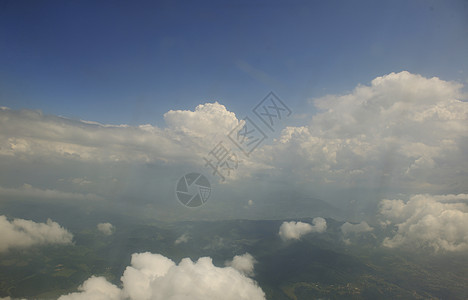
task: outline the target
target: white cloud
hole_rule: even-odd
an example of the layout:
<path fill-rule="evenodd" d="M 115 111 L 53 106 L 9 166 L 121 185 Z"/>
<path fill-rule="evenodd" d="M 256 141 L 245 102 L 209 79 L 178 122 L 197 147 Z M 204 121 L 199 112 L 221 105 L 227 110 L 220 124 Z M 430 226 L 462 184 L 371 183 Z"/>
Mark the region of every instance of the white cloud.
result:
<path fill-rule="evenodd" d="M 189 241 L 190 237 L 187 233 L 182 234 L 180 237 L 179 237 L 176 239 L 174 243 L 177 245 L 183 243 L 187 243 Z"/>
<path fill-rule="evenodd" d="M 352 234 L 356 234 L 365 232 L 369 232 L 373 230 L 373 228 L 366 223 L 368 222 L 363 221 L 358 224 L 354 224 L 347 222 L 345 223 L 341 226 L 341 230 L 344 235 Z"/>
<path fill-rule="evenodd" d="M 326 220 L 320 217 L 318 217 L 313 219 L 314 226 L 308 223 L 291 221 L 292 222 L 283 222 L 279 230 L 279 235 L 284 241 L 292 239 L 294 240 L 298 240 L 304 235 L 313 232 L 321 233 L 325 231 L 327 227 Z"/>
<path fill-rule="evenodd" d="M 207 103 L 198 105 L 194 111 L 184 110 L 172 110 L 164 114 L 164 118 L 169 129 L 175 133 L 183 133 L 187 136 L 204 139 L 207 143 L 207 138 L 217 142 L 219 138 L 223 137 L 228 133 L 236 126 L 237 126 L 239 121 L 234 113 L 227 110 L 225 106 L 216 102 L 214 103 Z"/>
<path fill-rule="evenodd" d="M 38 157 L 47 158 L 62 158 L 81 161 L 117 162 L 132 161 L 146 162 L 163 161 L 197 160 L 215 145 L 210 141 L 216 141 L 220 136 L 224 136 L 239 123 L 234 113 L 228 111 L 225 106 L 216 102 L 198 105 L 194 111 L 185 110 L 169 111 L 164 116 L 167 125 L 164 129 L 150 125 L 131 126 L 127 125 L 109 125 L 88 121 L 77 121 L 55 116 L 43 115 L 40 111 L 24 110 L 18 111 L 6 109 L 0 109 L 0 143 L 6 146 L 0 147 L 0 155 L 18 158 L 24 160 Z"/>
<path fill-rule="evenodd" d="M 117 300 L 122 299 L 121 290 L 116 286 L 110 283 L 103 277 L 97 277 L 93 276 L 87 280 L 77 289 L 81 292 L 72 293 L 64 296 L 59 297 L 59 300 L 83 300 L 87 299 L 92 300 Z"/>
<path fill-rule="evenodd" d="M 251 276 L 254 274 L 254 265 L 256 261 L 253 256 L 248 253 L 246 253 L 242 255 L 236 255 L 231 261 L 227 261 L 225 264 L 226 266 L 231 267 L 246 275 Z"/>
<path fill-rule="evenodd" d="M 112 235 L 115 229 L 115 227 L 110 223 L 100 223 L 97 225 L 97 229 L 102 233 L 106 235 Z"/>
<path fill-rule="evenodd" d="M 380 212 L 385 219 L 384 224 L 392 224 L 396 226 L 396 232 L 394 236 L 385 238 L 383 245 L 391 248 L 398 247 L 428 249 L 436 251 L 464 251 L 468 250 L 468 194 L 450 195 L 443 195 L 433 196 L 426 194 L 420 194 L 411 197 L 407 202 L 400 200 L 382 200 L 380 204 Z"/>
<path fill-rule="evenodd" d="M 331 183 L 335 185 L 346 186 L 385 184 L 400 187 L 406 186 L 418 190 L 422 188 L 438 189 L 449 185 L 462 190 L 467 178 L 464 171 L 468 168 L 468 160 L 465 159 L 467 146 L 468 128 L 468 102 L 463 101 L 462 85 L 437 78 L 428 78 L 406 72 L 399 72 L 375 78 L 369 86 L 359 85 L 352 92 L 342 95 L 330 95 L 313 101 L 319 113 L 314 115 L 310 124 L 302 127 L 288 127 L 283 130 L 277 144 L 254 153 L 260 159 L 271 165 L 293 174 L 302 180 L 306 179 L 320 183 Z"/>
<path fill-rule="evenodd" d="M 363 221 L 358 224 L 354 224 L 347 222 L 346 222 L 340 227 L 343 234 L 343 242 L 347 245 L 348 245 L 352 244 L 350 236 L 355 238 L 356 237 L 362 233 L 373 231 L 373 227 L 369 226 L 366 221 Z"/>
<path fill-rule="evenodd" d="M 98 277 L 92 277 L 85 282 L 80 289 L 81 293 L 73 293 L 58 298 L 62 300 L 72 300 L 91 299 L 90 295 L 97 295 L 103 300 L 129 299 L 134 300 L 212 300 L 222 299 L 231 300 L 260 300 L 266 299 L 264 293 L 253 280 L 231 267 L 220 268 L 213 265 L 211 258 L 207 257 L 200 258 L 194 263 L 189 258 L 185 258 L 177 265 L 171 260 L 159 254 L 145 253 L 132 254 L 131 265 L 127 267 L 122 277 L 123 288 L 119 289 L 102 278 Z"/>
<path fill-rule="evenodd" d="M 147 179 L 142 172 L 135 172 L 129 176 L 126 170 L 129 162 L 137 168 L 150 166 L 155 169 L 154 177 L 163 176 L 168 180 L 168 174 L 183 165 L 185 169 L 191 166 L 204 168 L 205 162 L 202 158 L 216 145 L 218 137 L 226 135 L 238 122 L 236 115 L 217 102 L 198 105 L 194 111 L 186 110 L 168 111 L 164 117 L 168 125 L 164 128 L 150 125 L 131 126 L 127 125 L 111 125 L 88 121 L 73 120 L 61 117 L 43 114 L 39 111 L 0 109 L 0 167 L 4 186 L 0 186 L 0 195 L 9 200 L 13 198 L 51 200 L 56 200 L 71 203 L 76 200 L 98 201 L 107 202 L 123 201 L 133 189 L 139 189 L 138 185 Z M 156 187 L 152 185 L 144 185 L 145 190 L 138 194 L 141 199 L 154 194 Z M 110 181 L 109 176 L 116 177 L 115 182 Z M 26 177 L 30 178 L 30 182 L 21 181 Z M 31 176 L 27 174 L 43 174 L 43 176 Z M 205 168 L 206 173 L 211 171 Z"/>
<path fill-rule="evenodd" d="M 4 216 L 0 216 L 0 252 L 5 252 L 12 248 L 25 248 L 37 245 L 56 244 L 71 244 L 72 242 L 73 235 L 57 223 L 49 219 L 48 219 L 46 223 L 37 223 L 29 220 L 19 219 L 14 219 L 10 221 Z"/>
<path fill-rule="evenodd" d="M 406 72 L 400 72 L 377 77 L 367 85 L 360 85 L 346 94 L 327 96 L 314 101 L 318 113 L 310 117 L 310 122 L 297 127 L 286 127 L 277 140 L 270 139 L 255 150 L 249 158 L 240 155 L 239 168 L 231 174 L 225 187 L 252 176 L 267 183 L 287 182 L 315 190 L 319 196 L 328 194 L 326 189 L 367 188 L 386 188 L 393 192 L 437 194 L 452 187 L 452 193 L 462 193 L 468 179 L 466 153 L 468 149 L 468 105 L 461 91 L 462 85 L 437 78 L 428 78 Z M 145 186 L 139 195 L 143 198 L 155 193 L 156 186 L 141 183 L 149 178 L 145 172 L 133 172 L 129 175 L 122 171 L 128 161 L 138 168 L 142 165 L 154 167 L 155 175 L 168 180 L 177 180 L 176 175 L 168 173 L 179 168 L 202 167 L 207 173 L 211 171 L 202 159 L 239 121 L 235 114 L 219 103 L 204 103 L 192 110 L 170 110 L 164 116 L 166 127 L 147 125 L 138 126 L 101 124 L 94 122 L 72 120 L 55 116 L 48 116 L 36 111 L 0 109 L 0 157 L 3 179 L 10 173 L 18 177 L 1 181 L 10 186 L 0 189 L 2 195 L 29 195 L 70 199 L 100 199 L 96 192 L 110 201 L 126 198 L 126 194 Z M 45 176 L 52 177 L 59 173 L 62 178 L 75 178 L 71 181 L 58 182 L 56 178 L 48 178 L 47 189 L 28 186 L 9 188 L 25 183 L 17 178 L 30 171 L 40 172 L 36 165 L 43 167 L 50 162 L 55 172 L 45 172 Z M 260 197 L 254 206 L 246 201 L 220 208 L 231 217 L 263 204 Z M 278 199 L 271 199 L 280 207 L 277 211 L 284 214 L 281 218 L 289 217 L 285 202 Z M 118 179 L 115 183 L 103 178 L 107 173 Z M 102 175 L 89 173 L 97 165 Z M 91 168 L 76 168 L 75 166 L 86 162 Z M 252 210 L 257 214 L 272 214 L 264 210 Z M 42 186 L 44 180 L 40 183 L 29 181 L 35 186 Z M 57 182 L 57 188 L 51 186 L 51 182 Z M 227 141 L 226 145 L 237 148 Z M 242 211 L 233 211 L 231 207 Z"/>
<path fill-rule="evenodd" d="M 245 158 L 239 171 L 245 175 L 256 169 L 280 169 L 311 181 L 352 185 L 367 183 L 375 185 L 375 177 L 388 184 L 411 185 L 416 188 L 445 186 L 449 184 L 461 185 L 460 175 L 468 168 L 468 164 L 464 158 L 468 134 L 468 102 L 463 101 L 462 84 L 447 82 L 436 77 L 427 78 L 404 71 L 375 78 L 370 85 L 358 85 L 352 92 L 342 95 L 330 95 L 313 101 L 319 113 L 313 116 L 310 124 L 298 127 L 288 127 L 282 131 L 281 137 L 272 145 L 263 145 L 252 153 L 252 158 Z M 188 162 L 203 164 L 201 157 L 207 154 L 239 121 L 234 113 L 227 110 L 225 106 L 216 102 L 198 105 L 194 110 L 171 110 L 164 114 L 166 129 L 150 125 L 131 126 L 127 125 L 109 125 L 86 121 L 76 121 L 54 116 L 47 116 L 37 111 L 0 109 L 0 148 L 0 155 L 14 157 L 22 160 L 39 157 L 60 158 L 83 161 L 122 162 L 126 161 L 151 162 Z M 87 184 L 88 180 L 82 181 L 76 180 L 77 184 Z"/>

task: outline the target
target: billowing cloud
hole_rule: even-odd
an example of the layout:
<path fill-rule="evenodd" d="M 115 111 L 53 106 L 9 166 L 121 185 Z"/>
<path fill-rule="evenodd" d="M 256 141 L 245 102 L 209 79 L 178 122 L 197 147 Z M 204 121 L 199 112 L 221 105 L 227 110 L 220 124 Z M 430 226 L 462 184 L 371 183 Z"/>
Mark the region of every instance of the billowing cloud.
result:
<path fill-rule="evenodd" d="M 116 300 L 123 299 L 122 295 L 122 291 L 116 286 L 110 283 L 103 277 L 97 277 L 93 276 L 86 280 L 82 285 L 78 287 L 79 292 L 69 294 L 65 296 L 61 296 L 58 300 L 83 300 L 87 299 L 92 300 Z"/>
<path fill-rule="evenodd" d="M 392 248 L 397 247 L 425 249 L 437 251 L 464 251 L 468 250 L 468 194 L 450 195 L 442 195 L 434 196 L 426 194 L 412 196 L 408 201 L 398 200 L 382 200 L 380 204 L 380 212 L 384 218 L 384 223 L 388 225 L 392 225 L 396 227 L 396 231 L 394 237 L 387 237 L 383 242 L 384 246 Z"/>
<path fill-rule="evenodd" d="M 468 130 L 468 102 L 463 101 L 462 84 L 444 81 L 436 77 L 429 78 L 403 71 L 375 78 L 370 85 L 359 85 L 352 92 L 342 95 L 330 95 L 313 101 L 319 113 L 313 116 L 310 124 L 302 127 L 288 127 L 284 129 L 278 143 L 255 153 L 270 164 L 296 175 L 299 179 L 307 178 L 312 181 L 343 186 L 387 185 L 417 189 L 436 189 L 448 186 L 462 190 L 467 178 L 466 171 L 468 164 L 466 158 Z"/>
<path fill-rule="evenodd" d="M 97 225 L 97 229 L 102 233 L 106 235 L 112 235 L 115 229 L 115 227 L 110 223 L 100 223 Z"/>
<path fill-rule="evenodd" d="M 373 227 L 369 226 L 367 222 L 363 221 L 357 224 L 353 224 L 348 222 L 346 222 L 340 227 L 343 234 L 343 242 L 348 245 L 352 244 L 351 237 L 355 238 L 363 233 L 373 231 Z"/>
<path fill-rule="evenodd" d="M 260 300 L 266 299 L 264 293 L 253 280 L 247 277 L 235 269 L 230 267 L 221 268 L 213 265 L 211 258 L 203 257 L 194 262 L 187 258 L 182 259 L 178 265 L 171 260 L 159 254 L 146 253 L 132 254 L 131 265 L 126 268 L 122 277 L 123 288 L 119 289 L 101 277 L 90 277 L 80 288 L 81 292 L 68 294 L 58 298 L 62 300 L 72 300 L 91 299 L 114 300 L 124 299 L 139 300 L 189 300 L 215 300 L 219 299 L 234 300 Z M 89 298 L 93 294 L 97 298 Z"/>
<path fill-rule="evenodd" d="M 284 241 L 292 239 L 294 240 L 298 240 L 304 235 L 313 232 L 321 233 L 325 231 L 327 227 L 326 220 L 320 217 L 318 217 L 313 219 L 313 226 L 309 223 L 290 221 L 292 222 L 283 222 L 279 230 L 279 235 Z"/>
<path fill-rule="evenodd" d="M 203 139 L 211 139 L 215 141 L 229 133 L 236 125 L 237 127 L 239 121 L 234 113 L 227 110 L 225 106 L 217 102 L 198 105 L 194 111 L 184 110 L 172 110 L 164 114 L 164 118 L 169 129 L 175 133 L 182 133 L 187 136 Z"/>
<path fill-rule="evenodd" d="M 224 264 L 227 266 L 232 267 L 242 273 L 249 276 L 252 276 L 254 272 L 254 265 L 256 261 L 253 256 L 248 253 L 246 253 L 242 255 L 237 255 L 230 261 L 228 261 Z"/>
<path fill-rule="evenodd" d="M 156 193 L 157 186 L 147 182 L 149 177 L 162 178 L 155 184 L 166 185 L 171 181 L 175 181 L 187 171 L 213 172 L 203 159 L 219 141 L 226 141 L 226 146 L 239 154 L 239 168 L 230 173 L 223 188 L 236 192 L 225 193 L 227 199 L 235 193 L 242 199 L 250 199 L 251 188 L 239 189 L 233 185 L 262 180 L 266 185 L 281 182 L 316 191 L 318 197 L 326 198 L 329 190 L 344 194 L 348 188 L 377 190 L 383 188 L 393 192 L 410 194 L 429 193 L 447 193 L 447 186 L 454 193 L 463 193 L 467 180 L 468 161 L 465 157 L 468 150 L 468 106 L 460 84 L 436 78 L 429 78 L 403 71 L 375 78 L 367 85 L 359 85 L 348 93 L 323 97 L 313 101 L 317 112 L 300 126 L 285 128 L 276 139 L 271 138 L 263 143 L 247 158 L 226 138 L 226 134 L 240 122 L 235 114 L 217 102 L 201 104 L 192 110 L 171 110 L 164 114 L 165 126 L 142 125 L 138 126 L 103 124 L 45 115 L 37 111 L 0 109 L 0 163 L 2 169 L 0 194 L 10 196 L 22 194 L 24 199 L 40 196 L 64 199 L 106 199 L 110 201 L 123 201 L 137 190 L 142 202 L 146 201 Z M 255 198 L 255 205 L 246 202 L 233 202 L 215 207 L 232 218 L 236 213 L 239 218 L 250 207 L 249 213 L 271 215 L 268 210 L 261 210 L 263 194 Z M 270 204 L 279 205 L 280 219 L 299 215 L 280 199 L 272 197 Z M 45 178 L 34 181 L 33 175 L 24 187 L 26 175 L 51 165 L 54 172 L 45 172 Z M 127 163 L 133 164 L 135 172 L 128 172 Z M 59 178 L 73 178 L 68 181 L 58 182 Z M 302 203 L 292 206 L 302 211 Z M 256 190 L 258 194 L 269 189 Z"/>
<path fill-rule="evenodd" d="M 341 226 L 341 230 L 344 235 L 352 234 L 356 234 L 365 232 L 369 232 L 373 230 L 373 228 L 366 223 L 368 222 L 363 221 L 358 224 L 354 224 L 347 222 L 345 223 Z"/>
<path fill-rule="evenodd" d="M 174 243 L 177 245 L 183 243 L 187 243 L 189 241 L 190 237 L 187 233 L 185 233 L 183 234 L 176 239 Z"/>
<path fill-rule="evenodd" d="M 298 127 L 288 127 L 282 131 L 281 137 L 271 145 L 262 145 L 254 151 L 251 158 L 243 158 L 241 172 L 250 174 L 251 169 L 279 169 L 319 183 L 376 184 L 375 179 L 388 184 L 410 185 L 415 188 L 438 187 L 448 184 L 459 187 L 463 181 L 460 177 L 468 167 L 464 154 L 467 148 L 468 128 L 468 102 L 464 101 L 460 83 L 447 82 L 436 77 L 428 78 L 404 71 L 375 78 L 370 85 L 359 85 L 352 92 L 342 95 L 330 95 L 313 101 L 319 112 L 311 117 L 311 122 Z M 164 114 L 166 128 L 149 125 L 132 126 L 126 125 L 109 125 L 45 115 L 37 111 L 25 110 L 17 111 L 1 108 L 0 115 L 0 155 L 24 159 L 39 157 L 58 157 L 82 161 L 123 162 L 127 161 L 150 162 L 191 162 L 202 164 L 202 157 L 235 126 L 240 122 L 234 113 L 227 110 L 225 106 L 216 102 L 198 105 L 194 110 L 171 110 Z"/>
<path fill-rule="evenodd" d="M 4 216 L 0 216 L 0 252 L 5 252 L 12 248 L 25 248 L 37 245 L 58 244 L 72 244 L 73 235 L 57 223 L 49 219 L 48 219 L 46 223 L 37 223 L 29 220 L 19 219 L 14 219 L 10 221 Z"/>
<path fill-rule="evenodd" d="M 149 179 L 143 175 L 151 167 L 152 176 L 156 178 L 164 176 L 168 182 L 171 175 L 175 177 L 183 174 L 167 174 L 183 168 L 205 168 L 204 156 L 216 145 L 218 137 L 226 135 L 238 121 L 234 113 L 227 110 L 225 106 L 216 102 L 198 105 L 194 111 L 186 110 L 169 111 L 164 116 L 167 126 L 163 128 L 146 124 L 137 126 L 101 124 L 89 121 L 73 120 L 61 117 L 43 114 L 39 111 L 0 109 L 0 158 L 1 178 L 0 195 L 9 201 L 15 200 L 24 201 L 37 200 L 58 201 L 74 205 L 79 201 L 126 201 L 128 194 L 134 194 L 135 189 L 139 189 L 138 198 L 143 201 L 150 197 L 154 197 L 156 186 L 166 184 L 159 180 L 154 186 L 141 183 Z M 129 176 L 127 167 L 130 163 L 139 170 Z M 212 170 L 206 168 L 207 173 Z"/>
<path fill-rule="evenodd" d="M 25 159 L 39 157 L 54 158 L 58 157 L 82 161 L 94 161 L 113 162 L 138 161 L 142 162 L 192 160 L 203 154 L 215 145 L 210 142 L 226 134 L 239 123 L 234 113 L 228 111 L 225 106 L 216 102 L 198 105 L 194 111 L 182 110 L 168 112 L 163 116 L 168 126 L 164 129 L 150 125 L 131 126 L 127 125 L 109 125 L 93 122 L 72 120 L 60 117 L 44 115 L 38 111 L 24 110 L 16 111 L 5 108 L 0 108 L 0 144 L 5 145 L 0 148 L 0 155 Z"/>

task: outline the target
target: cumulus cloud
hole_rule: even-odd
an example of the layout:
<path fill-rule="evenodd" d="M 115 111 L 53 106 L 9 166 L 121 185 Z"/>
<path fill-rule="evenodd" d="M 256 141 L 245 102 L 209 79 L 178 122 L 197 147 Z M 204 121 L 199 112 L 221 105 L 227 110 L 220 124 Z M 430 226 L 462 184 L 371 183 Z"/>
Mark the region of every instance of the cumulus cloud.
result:
<path fill-rule="evenodd" d="M 330 95 L 313 101 L 319 111 L 308 125 L 297 127 L 288 127 L 283 130 L 277 144 L 259 151 L 258 155 L 270 163 L 302 178 L 306 178 L 319 183 L 330 183 L 348 186 L 384 184 L 398 186 L 405 186 L 416 189 L 427 188 L 435 189 L 449 185 L 461 189 L 466 179 L 465 171 L 468 167 L 468 162 L 465 158 L 468 133 L 468 102 L 464 101 L 460 83 L 447 82 L 436 77 L 428 78 L 404 71 L 375 78 L 370 85 L 359 85 L 352 92 L 342 95 Z"/>
<path fill-rule="evenodd" d="M 121 296 L 122 291 L 118 287 L 110 283 L 103 277 L 97 277 L 93 276 L 87 280 L 77 289 L 81 292 L 72 293 L 65 296 L 59 297 L 59 300 L 82 300 L 86 299 L 93 300 L 116 300 L 124 298 Z"/>
<path fill-rule="evenodd" d="M 290 221 L 292 222 L 283 222 L 279 230 L 279 235 L 284 241 L 292 239 L 295 240 L 299 240 L 304 235 L 313 232 L 321 233 L 325 231 L 327 227 L 325 218 L 318 217 L 313 219 L 313 226 L 309 223 Z"/>
<path fill-rule="evenodd" d="M 381 201 L 380 206 L 380 212 L 384 219 L 384 224 L 393 225 L 397 228 L 394 236 L 385 238 L 383 245 L 390 248 L 401 247 L 408 248 L 429 249 L 435 251 L 464 251 L 468 250 L 468 194 L 450 195 L 440 195 L 434 196 L 426 194 L 419 194 L 411 197 L 407 202 L 399 199 L 393 200 L 386 199 Z"/>
<path fill-rule="evenodd" d="M 138 126 L 101 124 L 96 122 L 72 120 L 57 116 L 43 115 L 40 111 L 24 110 L 17 111 L 4 108 L 0 108 L 0 143 L 6 146 L 0 147 L 0 155 L 24 159 L 40 157 L 53 158 L 59 157 L 72 160 L 87 161 L 115 162 L 136 161 L 143 162 L 193 160 L 193 156 L 201 155 L 214 146 L 209 141 L 227 133 L 239 122 L 234 113 L 228 111 L 225 106 L 216 102 L 198 105 L 194 111 L 185 110 L 169 111 L 164 116 L 167 127 L 161 128 L 147 124 Z"/>
<path fill-rule="evenodd" d="M 110 223 L 100 223 L 97 225 L 97 229 L 102 233 L 106 235 L 112 235 L 115 229 L 115 227 Z"/>
<path fill-rule="evenodd" d="M 72 244 L 73 235 L 57 223 L 49 219 L 48 219 L 46 223 L 37 223 L 29 220 L 19 219 L 14 219 L 10 221 L 4 216 L 0 216 L 0 252 L 5 252 L 12 248 L 25 248 L 37 245 L 56 244 Z"/>
<path fill-rule="evenodd" d="M 187 233 L 182 234 L 180 237 L 179 237 L 176 239 L 174 243 L 177 245 L 183 243 L 185 243 L 189 241 L 190 237 Z"/>
<path fill-rule="evenodd" d="M 154 195 L 156 186 L 141 184 L 148 178 L 143 175 L 147 170 L 135 172 L 130 176 L 126 173 L 128 164 L 132 164 L 138 168 L 151 166 L 155 172 L 151 176 L 165 176 L 167 182 L 170 172 L 176 172 L 181 165 L 204 168 L 205 162 L 202 158 L 219 142 L 218 137 L 226 135 L 238 122 L 235 114 L 227 110 L 225 106 L 216 102 L 198 105 L 194 110 L 172 110 L 163 115 L 167 126 L 161 127 L 145 124 L 137 126 L 101 124 L 96 122 L 70 119 L 56 116 L 43 114 L 39 111 L 0 108 L 0 160 L 1 178 L 0 195 L 7 200 L 28 200 L 33 199 L 61 201 L 71 203 L 78 201 L 125 201 L 135 188 L 139 190 L 138 198 L 142 199 Z M 23 181 L 25 177 L 30 178 L 28 182 Z M 41 174 L 41 176 L 33 176 L 29 174 Z M 157 184 L 164 185 L 161 180 Z"/>
<path fill-rule="evenodd" d="M 341 230 L 344 235 L 352 234 L 356 234 L 365 232 L 369 232 L 373 230 L 373 228 L 366 223 L 368 222 L 363 221 L 358 224 L 354 224 L 347 222 L 345 223 L 341 226 Z"/>
<path fill-rule="evenodd" d="M 251 276 L 254 274 L 254 265 L 256 261 L 253 256 L 248 253 L 246 253 L 242 255 L 236 255 L 231 261 L 227 261 L 225 264 L 226 266 L 231 267 L 246 275 Z"/>
<path fill-rule="evenodd" d="M 203 257 L 194 262 L 187 258 L 182 259 L 178 265 L 171 260 L 159 254 L 146 253 L 132 254 L 131 266 L 128 266 L 121 277 L 123 288 L 119 289 L 101 277 L 90 277 L 80 288 L 81 292 L 68 294 L 58 298 L 62 300 L 101 299 L 106 300 L 128 299 L 135 300 L 189 300 L 215 300 L 219 299 L 234 300 L 255 300 L 266 299 L 264 293 L 253 280 L 247 277 L 235 269 L 230 267 L 221 268 L 213 265 L 211 258 Z M 96 294 L 96 298 L 89 297 Z"/>
<path fill-rule="evenodd" d="M 270 139 L 258 147 L 249 158 L 241 156 L 238 169 L 232 172 L 227 180 L 229 184 L 236 184 L 235 179 L 244 180 L 250 176 L 271 182 L 278 180 L 322 189 L 371 188 L 385 187 L 393 191 L 415 194 L 424 192 L 435 194 L 450 187 L 453 193 L 463 193 L 467 180 L 468 161 L 465 154 L 468 150 L 468 106 L 461 84 L 442 80 L 436 77 L 429 78 L 403 71 L 378 77 L 365 85 L 359 85 L 352 91 L 339 95 L 329 95 L 312 101 L 317 111 L 304 125 L 285 128 L 277 139 Z M 127 162 L 159 168 L 156 172 L 163 172 L 168 181 L 167 170 L 188 166 L 205 167 L 203 158 L 240 120 L 224 106 L 216 102 L 201 104 L 192 110 L 170 110 L 164 116 L 166 126 L 160 127 L 147 124 L 138 126 L 102 124 L 47 115 L 37 111 L 0 109 L 0 159 L 5 187 L 0 189 L 0 195 L 41 195 L 67 199 L 101 199 L 90 191 L 114 199 L 120 199 L 139 187 L 138 184 L 148 177 L 140 173 L 129 179 L 114 170 L 124 167 Z M 36 161 L 43 166 L 50 162 L 66 177 L 74 178 L 70 184 L 59 182 L 60 187 L 53 188 L 49 181 L 46 188 L 20 187 L 19 177 L 36 167 Z M 75 164 L 99 165 L 103 173 L 110 173 L 119 180 L 127 180 L 124 186 L 86 172 L 92 168 L 73 168 Z M 260 200 L 255 205 L 245 202 L 236 204 L 244 211 L 262 205 Z M 141 185 L 148 189 L 142 192 L 154 193 L 151 184 Z M 17 178 L 6 178 L 8 173 L 19 174 Z M 17 173 L 18 165 L 22 168 L 22 173 Z M 235 150 L 228 140 L 225 144 Z M 38 186 L 37 182 L 28 182 Z"/>
<path fill-rule="evenodd" d="M 367 232 L 373 231 L 373 227 L 369 226 L 366 221 L 363 221 L 358 224 L 354 224 L 347 222 L 345 223 L 340 227 L 343 234 L 343 240 L 345 244 L 349 245 L 352 243 L 350 238 L 348 237 L 356 237 L 361 234 Z"/>
<path fill-rule="evenodd" d="M 442 80 L 436 77 L 428 78 L 404 71 L 375 78 L 369 85 L 359 85 L 351 92 L 341 95 L 328 95 L 313 102 L 319 112 L 311 117 L 311 122 L 298 127 L 288 127 L 282 131 L 280 138 L 271 145 L 263 145 L 252 153 L 252 159 L 243 159 L 243 169 L 248 175 L 247 168 L 268 169 L 281 169 L 312 181 L 331 183 L 360 184 L 367 182 L 374 185 L 375 181 L 368 178 L 378 178 L 383 182 L 399 184 L 410 184 L 417 188 L 450 184 L 461 186 L 460 177 L 468 167 L 464 154 L 467 148 L 468 126 L 468 102 L 463 101 L 462 84 Z M 73 160 L 115 162 L 129 161 L 150 162 L 176 162 L 185 161 L 203 164 L 201 157 L 213 148 L 215 144 L 241 121 L 222 104 L 216 103 L 199 104 L 194 110 L 171 110 L 164 114 L 165 128 L 148 125 L 133 126 L 125 125 L 111 125 L 44 115 L 39 111 L 24 110 L 18 111 L 0 108 L 0 117 L 0 155 L 23 159 L 41 157 L 60 157 Z"/>
<path fill-rule="evenodd" d="M 236 126 L 238 125 L 239 121 L 234 113 L 227 110 L 225 106 L 217 102 L 198 105 L 194 111 L 184 110 L 171 110 L 163 115 L 168 126 L 174 133 L 178 133 L 182 132 L 185 135 L 197 138 L 208 138 L 217 141 L 222 136 L 224 136 Z"/>

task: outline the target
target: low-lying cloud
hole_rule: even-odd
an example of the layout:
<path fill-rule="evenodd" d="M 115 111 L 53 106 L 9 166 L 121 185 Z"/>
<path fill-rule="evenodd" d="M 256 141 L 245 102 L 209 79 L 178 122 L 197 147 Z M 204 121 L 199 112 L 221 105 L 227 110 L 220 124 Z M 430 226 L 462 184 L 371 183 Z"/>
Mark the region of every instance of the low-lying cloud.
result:
<path fill-rule="evenodd" d="M 318 217 L 313 219 L 313 226 L 309 223 L 290 221 L 292 222 L 283 222 L 279 230 L 279 235 L 284 241 L 289 240 L 300 240 L 302 236 L 307 234 L 313 232 L 321 233 L 325 231 L 327 227 L 325 218 Z"/>
<path fill-rule="evenodd" d="M 185 233 L 183 234 L 176 239 L 174 243 L 176 245 L 183 243 L 187 243 L 188 242 L 190 238 L 189 234 Z"/>
<path fill-rule="evenodd" d="M 231 267 L 248 276 L 252 276 L 254 273 L 254 265 L 256 261 L 253 256 L 248 253 L 246 253 L 242 255 L 236 255 L 231 261 L 227 261 L 225 264 L 226 266 Z"/>
<path fill-rule="evenodd" d="M 59 244 L 64 245 L 72 243 L 73 235 L 57 223 L 49 219 L 48 219 L 46 223 L 37 223 L 33 221 L 21 219 L 14 219 L 10 221 L 3 214 L 0 218 L 0 253 L 15 248 L 26 248 L 34 246 L 44 245 Z"/>
<path fill-rule="evenodd" d="M 393 200 L 382 200 L 380 204 L 380 212 L 384 219 L 384 224 L 394 226 L 396 230 L 394 237 L 386 237 L 383 242 L 383 246 L 392 248 L 399 247 L 414 249 L 427 249 L 435 251 L 464 251 L 468 250 L 468 194 L 450 195 L 437 195 L 419 194 L 411 197 L 407 202 L 399 199 Z"/>
<path fill-rule="evenodd" d="M 100 223 L 97 225 L 97 229 L 102 233 L 105 235 L 112 235 L 115 229 L 115 227 L 110 223 Z"/>
<path fill-rule="evenodd" d="M 215 300 L 221 299 L 230 300 L 266 300 L 263 290 L 254 281 L 232 267 L 219 268 L 213 265 L 211 258 L 203 257 L 194 262 L 187 258 L 182 259 L 178 265 L 171 260 L 159 254 L 154 254 L 147 252 L 132 254 L 131 265 L 127 267 L 121 279 L 123 288 L 120 288 L 110 283 L 104 277 L 92 277 L 85 281 L 76 293 L 61 296 L 59 300 L 86 300 L 90 299 L 109 300 L 121 300 L 125 299 L 136 300 Z"/>
<path fill-rule="evenodd" d="M 358 224 L 353 224 L 348 222 L 344 223 L 341 227 L 341 232 L 342 230 L 343 235 L 354 234 L 355 234 L 372 231 L 374 229 L 370 226 L 369 226 L 367 222 L 363 221 Z"/>

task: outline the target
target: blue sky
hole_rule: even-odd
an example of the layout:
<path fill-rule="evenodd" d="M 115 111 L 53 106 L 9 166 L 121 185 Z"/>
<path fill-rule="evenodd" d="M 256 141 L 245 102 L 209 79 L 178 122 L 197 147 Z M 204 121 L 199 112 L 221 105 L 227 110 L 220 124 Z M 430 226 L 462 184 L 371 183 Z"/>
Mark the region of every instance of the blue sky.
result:
<path fill-rule="evenodd" d="M 272 89 L 296 111 L 313 109 L 306 100 L 328 94 L 344 93 L 359 84 L 367 84 L 375 77 L 404 70 L 421 75 L 466 83 L 468 76 L 468 3 L 464 1 L 226 1 L 135 1 L 2 1 L 0 7 L 0 105 L 15 109 L 22 108 L 39 109 L 45 113 L 112 124 L 163 124 L 162 115 L 170 109 L 192 109 L 199 104 L 216 100 L 240 116 L 244 115 Z"/>

